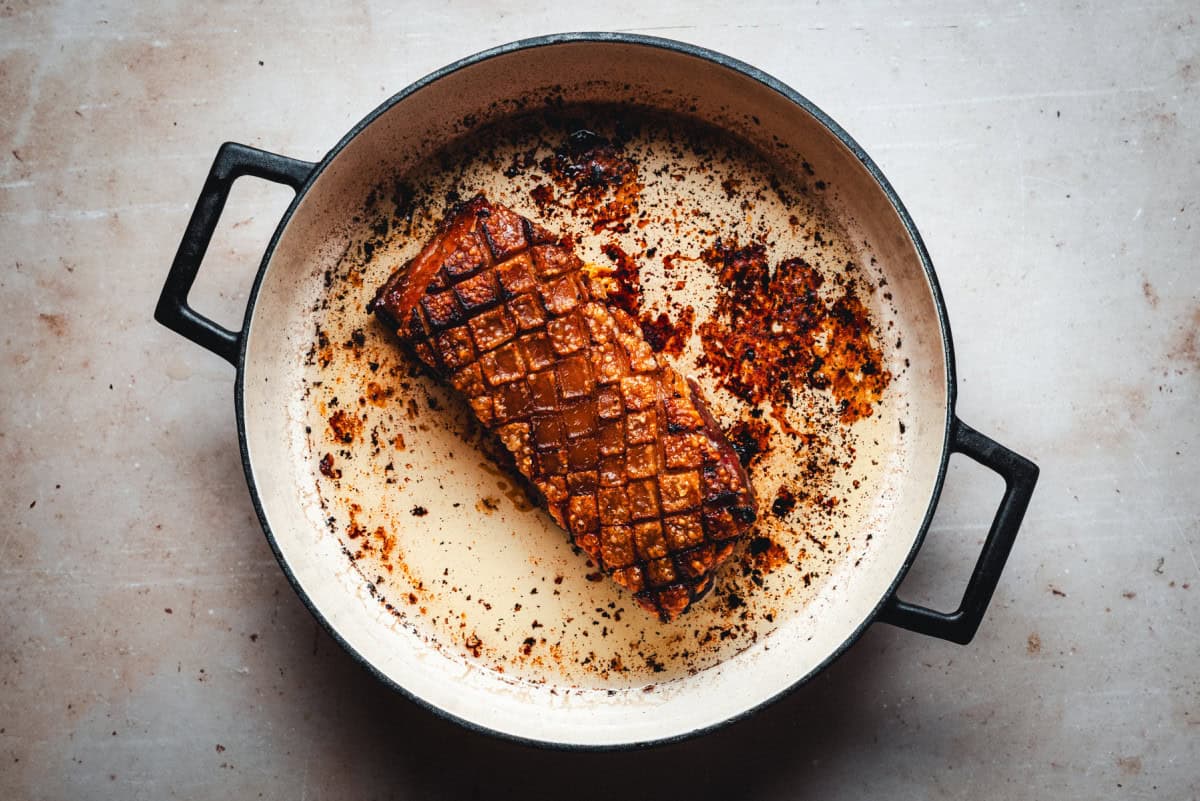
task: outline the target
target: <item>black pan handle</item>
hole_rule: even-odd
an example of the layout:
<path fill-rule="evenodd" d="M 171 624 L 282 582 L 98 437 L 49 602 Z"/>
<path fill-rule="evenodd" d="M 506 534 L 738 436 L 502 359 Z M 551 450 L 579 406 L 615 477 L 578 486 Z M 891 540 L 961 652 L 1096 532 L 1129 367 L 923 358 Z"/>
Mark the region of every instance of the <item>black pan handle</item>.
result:
<path fill-rule="evenodd" d="M 313 172 L 316 164 L 279 155 L 233 142 L 227 142 L 219 149 L 181 241 L 155 310 L 154 317 L 158 322 L 225 359 L 236 366 L 242 333 L 228 330 L 193 310 L 186 302 L 233 184 L 237 178 L 248 175 L 289 186 L 298 192 Z"/>
<path fill-rule="evenodd" d="M 883 607 L 878 620 L 916 632 L 965 645 L 973 639 L 995 590 L 1000 576 L 1013 545 L 1039 475 L 1039 468 L 1029 460 L 1004 447 L 955 418 L 952 429 L 951 450 L 965 455 L 998 473 L 1005 481 L 1006 489 L 958 609 L 950 614 L 904 602 L 894 594 Z"/>

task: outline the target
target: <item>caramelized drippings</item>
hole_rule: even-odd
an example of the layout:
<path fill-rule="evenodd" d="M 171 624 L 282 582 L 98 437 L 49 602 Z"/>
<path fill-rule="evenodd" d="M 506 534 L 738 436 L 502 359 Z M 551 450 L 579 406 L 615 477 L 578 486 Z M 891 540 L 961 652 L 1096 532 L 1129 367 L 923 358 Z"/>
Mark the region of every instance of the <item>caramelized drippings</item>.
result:
<path fill-rule="evenodd" d="M 801 387 L 830 391 L 839 403 L 841 422 L 848 424 L 871 415 L 892 375 L 884 368 L 882 354 L 867 309 L 857 296 L 858 284 L 852 277 L 828 292 L 821 272 L 802 259 L 787 259 L 771 270 L 761 243 L 743 247 L 719 241 L 702 256 L 716 270 L 727 291 L 719 295 L 713 317 L 699 326 L 706 364 L 726 389 L 751 405 L 766 403 L 778 408 L 788 407 Z"/>

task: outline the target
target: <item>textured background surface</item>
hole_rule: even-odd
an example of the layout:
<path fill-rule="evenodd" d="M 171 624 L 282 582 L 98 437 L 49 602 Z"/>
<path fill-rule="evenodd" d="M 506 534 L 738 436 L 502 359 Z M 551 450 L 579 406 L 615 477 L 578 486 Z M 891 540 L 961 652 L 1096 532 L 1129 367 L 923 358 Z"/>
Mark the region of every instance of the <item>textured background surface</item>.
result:
<path fill-rule="evenodd" d="M 1200 225 L 1200 13 L 1193 4 L 841 4 L 795 9 L 784 3 L 706 4 L 609 2 L 579 10 L 528 2 L 501 13 L 485 3 L 272 10 L 255 4 L 152 4 L 156 10 L 11 0 L 0 6 L 0 483 L 0 796 L 6 798 L 625 797 L 633 786 L 663 797 L 789 797 L 1196 798 L 1200 793 L 1200 466 Z M 457 730 L 380 687 L 321 632 L 283 579 L 255 520 L 239 466 L 229 365 L 151 323 L 153 303 L 215 149 L 227 138 L 314 160 L 377 103 L 428 71 L 484 47 L 543 32 L 616 28 L 685 39 L 749 61 L 797 88 L 844 125 L 877 160 L 910 208 L 936 262 L 956 335 L 962 418 L 1042 465 L 1042 483 L 978 639 L 966 649 L 878 625 L 817 681 L 747 722 L 697 741 L 630 755 L 546 754 Z M 998 479 L 956 457 L 931 537 L 902 592 L 912 600 L 954 604 L 1000 491 Z M 230 325 L 239 319 L 250 277 L 290 193 L 282 188 L 239 182 L 192 299 Z"/>

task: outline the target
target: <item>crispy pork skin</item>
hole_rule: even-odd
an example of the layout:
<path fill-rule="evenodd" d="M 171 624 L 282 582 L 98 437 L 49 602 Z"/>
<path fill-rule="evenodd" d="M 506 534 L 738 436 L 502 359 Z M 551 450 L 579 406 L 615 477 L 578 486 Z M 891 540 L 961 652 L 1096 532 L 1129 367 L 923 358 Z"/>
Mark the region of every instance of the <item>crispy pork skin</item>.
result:
<path fill-rule="evenodd" d="M 465 395 L 480 422 L 495 433 L 512 454 L 518 469 L 539 491 L 551 516 L 611 578 L 631 592 L 639 605 L 667 621 L 676 618 L 711 587 L 714 574 L 756 518 L 756 503 L 747 475 L 693 383 L 686 381 L 649 347 L 635 321 L 594 292 L 571 245 L 510 210 L 478 197 L 452 210 L 420 255 L 393 273 L 368 306 L 432 372 Z"/>

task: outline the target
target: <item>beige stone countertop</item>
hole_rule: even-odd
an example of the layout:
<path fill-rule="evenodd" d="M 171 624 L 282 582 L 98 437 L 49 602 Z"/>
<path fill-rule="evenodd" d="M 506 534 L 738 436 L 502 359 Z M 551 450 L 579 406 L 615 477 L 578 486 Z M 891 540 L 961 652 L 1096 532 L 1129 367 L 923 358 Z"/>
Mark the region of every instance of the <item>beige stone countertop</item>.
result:
<path fill-rule="evenodd" d="M 0 799 L 401 798 L 1198 798 L 1200 794 L 1200 138 L 1200 9 L 1193 3 L 743 3 L 436 4 L 119 4 L 9 0 L 0 5 L 0 478 Z M 635 753 L 548 753 L 474 734 L 435 717 L 378 683 L 319 628 L 287 583 L 259 528 L 240 467 L 230 365 L 152 322 L 152 308 L 217 146 L 228 139 L 315 161 L 375 105 L 435 68 L 489 46 L 557 30 L 623 30 L 681 39 L 748 61 L 799 90 L 844 126 L 877 161 L 913 214 L 936 264 L 955 334 L 961 418 L 1041 465 L 1042 480 L 978 638 L 965 648 L 878 624 L 811 684 L 746 721 L 696 740 Z M 912 600 L 953 606 L 984 534 L 1000 482 L 956 457 L 929 537 L 903 593 Z M 229 326 L 240 320 L 250 280 L 291 192 L 249 180 L 237 184 L 191 301 Z"/>

